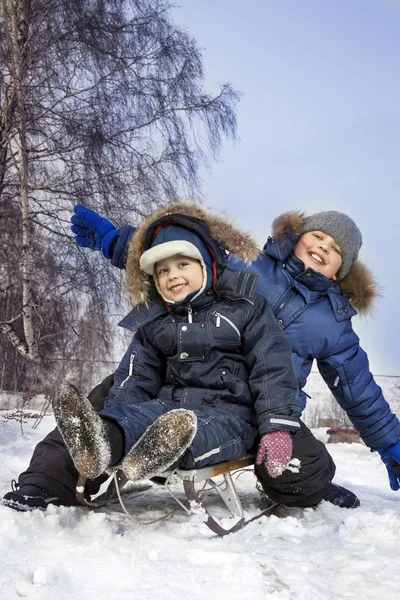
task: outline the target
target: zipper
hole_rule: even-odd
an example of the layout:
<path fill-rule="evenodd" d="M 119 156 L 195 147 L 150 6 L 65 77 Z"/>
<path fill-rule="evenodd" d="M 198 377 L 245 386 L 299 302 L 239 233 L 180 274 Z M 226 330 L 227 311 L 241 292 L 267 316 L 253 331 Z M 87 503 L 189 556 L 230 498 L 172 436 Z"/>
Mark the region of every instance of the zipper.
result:
<path fill-rule="evenodd" d="M 216 327 L 219 328 L 221 323 L 221 319 L 222 319 L 230 325 L 234 330 L 237 334 L 240 339 L 241 335 L 240 332 L 237 327 L 230 319 L 218 312 L 214 311 L 212 314 L 216 317 Z"/>
<path fill-rule="evenodd" d="M 253 306 L 254 306 L 254 302 L 249 299 L 245 297 L 239 296 L 234 296 L 227 294 L 226 293 L 225 297 L 234 301 L 240 300 L 242 301 L 246 301 Z"/>
<path fill-rule="evenodd" d="M 188 314 L 188 321 L 189 323 L 193 323 L 193 311 L 191 306 L 188 306 L 187 310 Z"/>
<path fill-rule="evenodd" d="M 118 388 L 123 388 L 126 382 L 133 374 L 133 369 L 136 352 L 132 352 L 129 359 L 129 367 L 128 376 L 119 384 Z"/>

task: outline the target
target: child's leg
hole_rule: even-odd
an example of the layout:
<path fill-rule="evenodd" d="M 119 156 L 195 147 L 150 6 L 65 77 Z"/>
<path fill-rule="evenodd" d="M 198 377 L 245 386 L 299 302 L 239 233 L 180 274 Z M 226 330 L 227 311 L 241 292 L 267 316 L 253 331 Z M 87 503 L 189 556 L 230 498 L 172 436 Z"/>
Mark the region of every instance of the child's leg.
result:
<path fill-rule="evenodd" d="M 33 485 L 45 491 L 47 496 L 56 496 L 62 505 L 78 505 L 75 491 L 78 475 L 77 471 L 58 428 L 54 428 L 35 448 L 29 466 L 26 470 L 19 475 L 19 488 L 29 485 Z M 106 378 L 89 393 L 88 399 L 97 412 L 104 407 L 104 400 L 112 386 L 114 377 L 111 375 Z M 103 475 L 94 481 L 89 482 L 90 493 L 96 493 L 108 476 Z"/>
<path fill-rule="evenodd" d="M 87 477 L 92 479 L 100 475 L 110 466 L 116 463 L 123 455 L 123 433 L 117 424 L 102 418 L 97 414 L 88 400 L 72 384 L 64 383 L 54 389 L 50 395 L 50 399 L 57 424 L 70 453 L 78 472 Z"/>
<path fill-rule="evenodd" d="M 178 461 L 191 443 L 196 433 L 197 425 L 197 420 L 194 412 L 186 409 L 177 409 L 168 412 L 157 418 L 128 453 L 122 464 L 122 468 L 126 476 L 133 481 L 150 478 L 161 474 Z"/>
<path fill-rule="evenodd" d="M 255 466 L 255 473 L 267 495 L 272 501 L 291 506 L 304 507 L 317 505 L 324 498 L 328 491 L 332 479 L 335 473 L 335 465 L 324 444 L 318 441 L 307 427 L 302 423 L 301 429 L 293 433 L 293 456 L 288 468 L 284 471 L 282 475 L 276 478 L 271 478 L 263 464 Z"/>
<path fill-rule="evenodd" d="M 196 414 L 184 409 L 174 410 L 180 404 L 168 399 L 151 400 L 137 404 L 113 406 L 97 414 L 86 399 L 71 384 L 63 384 L 53 391 L 51 399 L 56 420 L 76 467 L 79 472 L 89 478 L 94 478 L 109 467 L 119 464 L 130 449 L 130 457 L 124 461 L 123 467 L 128 477 L 135 480 L 157 474 L 170 466 L 185 450 L 193 438 L 196 428 Z"/>
<path fill-rule="evenodd" d="M 180 467 L 184 469 L 197 468 L 243 457 L 252 447 L 257 430 L 246 422 L 228 411 L 217 408 L 212 408 L 202 411 L 195 411 L 197 418 L 197 433 L 181 460 Z"/>

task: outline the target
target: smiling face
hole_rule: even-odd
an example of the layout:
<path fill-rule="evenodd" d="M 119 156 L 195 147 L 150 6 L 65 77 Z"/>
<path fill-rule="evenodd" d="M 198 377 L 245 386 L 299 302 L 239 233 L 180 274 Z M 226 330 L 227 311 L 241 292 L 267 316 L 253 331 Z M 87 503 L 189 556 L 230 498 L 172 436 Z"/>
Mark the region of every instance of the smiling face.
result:
<path fill-rule="evenodd" d="M 203 270 L 200 264 L 199 260 L 188 257 L 178 254 L 155 263 L 154 273 L 157 278 L 159 290 L 165 299 L 172 302 L 182 302 L 191 293 L 197 291 L 202 287 L 203 281 Z"/>
<path fill-rule="evenodd" d="M 300 237 L 294 248 L 293 252 L 296 257 L 302 260 L 306 268 L 311 268 L 320 273 L 329 279 L 336 280 L 336 275 L 342 264 L 341 248 L 332 237 L 325 233 L 318 231 L 312 231 L 304 234 Z"/>

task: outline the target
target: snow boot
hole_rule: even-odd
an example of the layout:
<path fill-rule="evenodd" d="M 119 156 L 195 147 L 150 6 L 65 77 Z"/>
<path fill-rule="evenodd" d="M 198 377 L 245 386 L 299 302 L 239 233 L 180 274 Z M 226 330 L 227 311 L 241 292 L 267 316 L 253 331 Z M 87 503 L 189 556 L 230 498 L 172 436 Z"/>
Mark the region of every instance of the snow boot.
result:
<path fill-rule="evenodd" d="M 360 501 L 354 493 L 347 489 L 331 482 L 329 486 L 328 490 L 323 499 L 324 500 L 342 508 L 346 508 L 350 509 L 360 507 Z"/>
<path fill-rule="evenodd" d="M 18 488 L 16 483 L 13 480 L 12 485 L 12 491 L 7 493 L 2 499 L 1 504 L 17 511 L 22 512 L 37 509 L 46 509 L 49 504 L 60 506 L 61 504 L 60 500 L 56 497 L 52 496 L 45 490 L 33 485 L 26 485 Z"/>
<path fill-rule="evenodd" d="M 100 475 L 111 465 L 111 447 L 106 431 L 106 424 L 95 411 L 90 403 L 79 391 L 76 387 L 69 383 L 64 382 L 52 390 L 49 396 L 57 424 L 75 465 L 79 473 L 91 480 Z"/>
<path fill-rule="evenodd" d="M 168 412 L 159 417 L 146 431 L 139 440 L 135 443 L 122 463 L 122 468 L 126 476 L 133 481 L 151 478 L 160 475 L 179 459 L 191 443 L 197 431 L 197 418 L 194 412 L 184 409 L 177 409 Z"/>

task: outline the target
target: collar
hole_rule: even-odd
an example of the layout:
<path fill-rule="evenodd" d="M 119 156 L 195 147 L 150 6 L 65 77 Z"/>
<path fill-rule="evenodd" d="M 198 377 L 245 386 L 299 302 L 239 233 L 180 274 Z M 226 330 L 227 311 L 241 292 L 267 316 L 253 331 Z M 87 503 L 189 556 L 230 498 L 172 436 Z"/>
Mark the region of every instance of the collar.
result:
<path fill-rule="evenodd" d="M 135 331 L 140 327 L 144 326 L 160 316 L 168 313 L 166 305 L 158 298 L 154 298 L 149 305 L 142 303 L 135 306 L 118 324 L 118 325 L 131 331 Z"/>
<path fill-rule="evenodd" d="M 333 281 L 328 279 L 323 275 L 310 268 L 305 269 L 305 263 L 293 255 L 293 251 L 294 247 L 297 242 L 297 237 L 290 228 L 286 226 L 284 235 L 276 239 L 269 237 L 263 249 L 267 255 L 281 262 L 283 266 L 295 281 L 305 286 L 312 291 L 325 293 L 332 286 L 336 286 L 339 292 L 340 290 Z"/>
<path fill-rule="evenodd" d="M 323 275 L 310 268 L 305 268 L 303 261 L 302 261 L 292 254 L 290 254 L 283 265 L 291 276 L 300 283 L 304 285 L 312 291 L 325 293 L 331 286 L 336 285 L 334 281 L 328 279 Z"/>
<path fill-rule="evenodd" d="M 260 276 L 251 270 L 237 269 L 227 265 L 218 278 L 215 286 L 215 290 L 218 296 L 228 296 L 235 299 L 241 299 L 254 300 Z"/>
<path fill-rule="evenodd" d="M 150 305 L 142 303 L 135 306 L 118 324 L 118 325 L 131 331 L 135 331 L 139 328 L 147 325 L 154 320 L 161 316 L 166 315 L 171 311 L 171 306 L 167 305 L 158 295 L 153 295 Z M 208 290 L 191 303 L 188 301 L 180 305 L 176 304 L 173 307 L 172 312 L 179 314 L 187 314 L 189 306 L 197 311 L 211 303 L 215 300 L 216 295 L 213 290 Z"/>
<path fill-rule="evenodd" d="M 285 231 L 283 235 L 277 239 L 270 237 L 269 236 L 266 243 L 264 246 L 263 250 L 267 255 L 280 261 L 284 262 L 292 251 L 297 241 L 297 237 L 289 227 L 290 226 L 286 226 Z"/>
<path fill-rule="evenodd" d="M 191 302 L 186 300 L 183 304 L 173 306 L 173 312 L 179 314 L 187 314 L 189 305 L 197 311 L 214 302 L 217 296 L 251 300 L 255 299 L 259 277 L 256 273 L 226 266 L 218 278 L 214 289 L 210 289 Z M 138 328 L 146 325 L 160 316 L 165 315 L 171 310 L 157 293 L 153 293 L 150 304 L 141 303 L 135 306 L 118 324 L 120 326 L 135 332 Z"/>
<path fill-rule="evenodd" d="M 173 312 L 177 314 L 187 314 L 190 307 L 196 311 L 200 310 L 209 304 L 215 301 L 216 295 L 215 291 L 213 289 L 209 289 L 198 297 L 191 300 L 187 298 L 185 300 L 182 304 L 169 305 Z M 193 294 L 189 295 L 192 296 Z"/>
<path fill-rule="evenodd" d="M 287 225 L 284 235 L 277 239 L 269 237 L 263 249 L 268 256 L 282 263 L 282 265 L 291 279 L 291 284 L 298 289 L 305 299 L 307 303 L 313 300 L 313 296 L 319 297 L 326 295 L 329 299 L 334 314 L 337 321 L 348 319 L 358 313 L 350 303 L 350 296 L 344 294 L 336 283 L 310 268 L 305 269 L 304 264 L 301 260 L 294 256 L 292 252 L 297 241 L 297 237 Z"/>
<path fill-rule="evenodd" d="M 284 266 L 289 275 L 293 278 L 294 284 L 307 300 L 309 302 L 322 296 L 326 295 L 328 298 L 337 321 L 348 319 L 358 313 L 350 304 L 350 297 L 345 295 L 334 281 L 328 279 L 323 275 L 310 268 L 304 269 L 304 262 L 290 253 Z M 304 293 L 304 286 L 308 289 L 309 295 Z M 317 295 L 317 298 L 312 297 Z"/>

